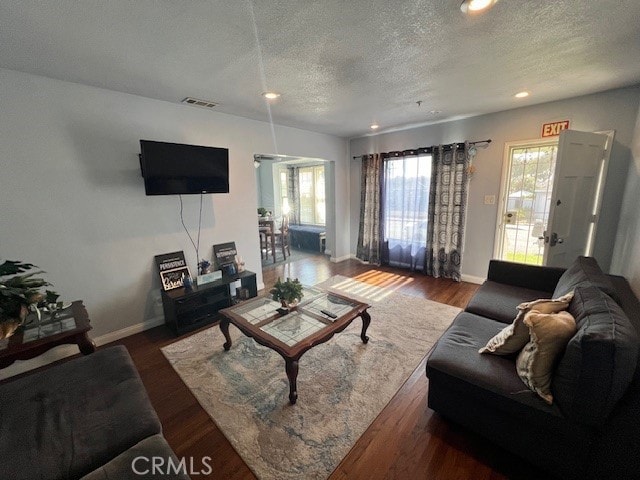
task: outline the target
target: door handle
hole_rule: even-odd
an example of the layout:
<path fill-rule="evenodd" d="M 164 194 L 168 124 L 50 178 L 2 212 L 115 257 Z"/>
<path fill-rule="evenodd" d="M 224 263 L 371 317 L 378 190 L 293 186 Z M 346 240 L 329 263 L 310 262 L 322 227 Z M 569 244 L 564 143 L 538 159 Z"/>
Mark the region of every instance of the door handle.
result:
<path fill-rule="evenodd" d="M 515 218 L 515 213 L 510 211 L 508 211 L 504 213 L 504 223 L 507 224 L 511 224 L 514 222 Z"/>
<path fill-rule="evenodd" d="M 558 236 L 556 232 L 552 232 L 549 242 L 549 246 L 551 247 L 556 245 L 557 244 L 562 244 L 564 241 L 564 239 L 559 237 Z"/>

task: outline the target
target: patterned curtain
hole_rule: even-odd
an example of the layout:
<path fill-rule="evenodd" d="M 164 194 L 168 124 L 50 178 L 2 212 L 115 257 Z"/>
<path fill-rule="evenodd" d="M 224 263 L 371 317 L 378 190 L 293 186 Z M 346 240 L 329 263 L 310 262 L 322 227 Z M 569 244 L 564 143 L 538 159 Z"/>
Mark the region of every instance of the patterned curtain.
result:
<path fill-rule="evenodd" d="M 299 184 L 299 167 L 287 167 L 287 173 L 288 187 L 287 196 L 288 194 L 290 208 L 289 219 L 289 224 L 298 224 L 299 222 L 300 203 Z"/>
<path fill-rule="evenodd" d="M 361 191 L 360 220 L 357 250 L 357 258 L 370 263 L 380 265 L 381 229 L 381 201 L 382 179 L 382 157 L 379 153 L 370 156 L 365 154 L 362 158 Z"/>
<path fill-rule="evenodd" d="M 460 149 L 455 143 L 450 151 L 445 151 L 442 145 L 433 148 L 433 160 L 429 208 L 429 226 L 427 234 L 427 249 L 425 263 L 425 273 L 436 278 L 441 277 L 450 278 L 456 281 L 460 281 L 467 194 L 469 157 L 467 153 L 469 143 L 465 143 L 464 148 Z"/>

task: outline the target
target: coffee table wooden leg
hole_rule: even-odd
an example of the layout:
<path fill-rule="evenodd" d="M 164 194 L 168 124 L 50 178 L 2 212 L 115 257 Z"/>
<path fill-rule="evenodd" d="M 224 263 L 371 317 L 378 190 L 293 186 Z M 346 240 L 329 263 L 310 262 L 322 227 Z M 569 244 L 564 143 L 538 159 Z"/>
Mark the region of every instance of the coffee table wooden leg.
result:
<path fill-rule="evenodd" d="M 231 348 L 232 344 L 232 342 L 229 333 L 229 320 L 224 318 L 223 317 L 220 321 L 220 329 L 224 336 L 226 341 L 223 346 L 225 350 L 226 351 L 227 351 Z"/>
<path fill-rule="evenodd" d="M 366 332 L 370 324 L 371 318 L 367 311 L 365 310 L 361 315 L 361 316 L 363 323 L 361 335 L 362 342 L 366 344 L 369 340 L 369 336 L 366 336 Z"/>
<path fill-rule="evenodd" d="M 77 338 L 77 344 L 81 353 L 85 355 L 88 355 L 96 351 L 96 346 L 94 342 L 89 338 L 87 333 L 85 332 Z"/>
<path fill-rule="evenodd" d="M 298 361 L 290 359 L 285 359 L 287 376 L 289 380 L 290 391 L 289 398 L 291 405 L 295 404 L 297 400 L 297 387 L 298 365 Z"/>

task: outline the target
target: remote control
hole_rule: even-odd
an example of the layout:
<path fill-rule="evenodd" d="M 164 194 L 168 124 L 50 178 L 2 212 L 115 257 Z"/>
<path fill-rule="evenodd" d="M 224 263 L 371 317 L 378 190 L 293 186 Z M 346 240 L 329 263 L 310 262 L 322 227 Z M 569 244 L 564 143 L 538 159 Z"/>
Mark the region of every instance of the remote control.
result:
<path fill-rule="evenodd" d="M 325 310 L 320 310 L 321 312 L 329 317 L 334 319 L 337 318 L 337 315 L 329 311 Z"/>

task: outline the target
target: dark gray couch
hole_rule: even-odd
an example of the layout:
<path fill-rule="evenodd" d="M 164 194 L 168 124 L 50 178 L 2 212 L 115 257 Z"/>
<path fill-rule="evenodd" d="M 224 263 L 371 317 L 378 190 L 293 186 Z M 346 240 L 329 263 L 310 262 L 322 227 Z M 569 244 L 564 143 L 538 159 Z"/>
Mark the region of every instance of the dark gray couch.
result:
<path fill-rule="evenodd" d="M 580 256 L 568 270 L 495 261 L 490 262 L 487 280 L 430 352 L 426 368 L 429 384 L 428 405 L 442 415 L 473 430 L 546 471 L 560 478 L 640 478 L 640 375 L 639 360 L 640 304 L 624 278 L 603 274 L 594 259 Z M 578 331 L 570 341 L 556 367 L 552 387 L 555 403 L 548 405 L 525 386 L 516 373 L 514 356 L 509 357 L 478 353 L 478 349 L 515 318 L 517 304 L 541 298 L 555 298 L 572 290 L 576 292 L 568 310 L 576 320 Z"/>
<path fill-rule="evenodd" d="M 139 460 L 136 470 L 148 475 L 137 475 L 132 467 L 132 460 L 138 456 L 170 458 L 177 464 L 177 459 L 161 434 L 161 425 L 146 393 L 145 389 L 125 347 L 117 345 L 0 385 L 0 479 L 60 479 L 84 477 L 91 480 L 106 479 L 153 478 L 149 461 Z M 167 475 L 160 478 L 190 478 L 185 475 Z"/>

